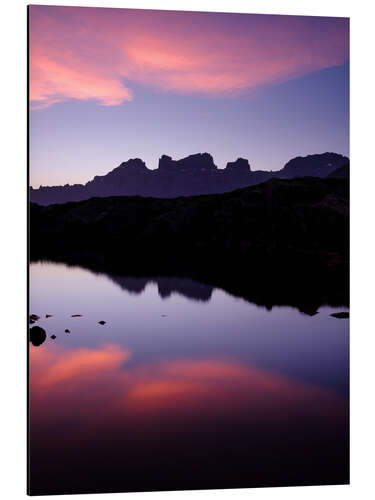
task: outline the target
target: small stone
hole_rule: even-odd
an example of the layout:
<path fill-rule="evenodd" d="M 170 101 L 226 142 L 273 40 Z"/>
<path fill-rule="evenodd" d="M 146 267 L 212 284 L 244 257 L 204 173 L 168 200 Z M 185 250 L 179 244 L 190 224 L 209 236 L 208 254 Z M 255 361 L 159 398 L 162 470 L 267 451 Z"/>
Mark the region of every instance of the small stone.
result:
<path fill-rule="evenodd" d="M 35 326 L 30 329 L 30 339 L 31 343 L 35 346 L 40 346 L 46 339 L 46 333 L 44 329 L 38 326 Z"/>
<path fill-rule="evenodd" d="M 65 333 L 69 334 L 70 333 L 71 333 L 69 329 L 65 329 Z"/>
<path fill-rule="evenodd" d="M 102 320 L 98 322 L 99 324 L 104 325 L 106 322 Z"/>
<path fill-rule="evenodd" d="M 336 313 L 332 313 L 330 316 L 340 319 L 344 319 L 349 318 L 349 312 L 338 312 Z"/>
<path fill-rule="evenodd" d="M 51 335 L 51 339 L 56 339 L 56 335 L 52 334 L 54 335 Z"/>
<path fill-rule="evenodd" d="M 39 316 L 35 314 L 31 314 L 30 317 L 30 322 L 35 322 L 39 320 L 40 318 Z"/>
<path fill-rule="evenodd" d="M 71 315 L 71 317 L 80 317 L 83 315 L 79 314 L 75 314 Z"/>

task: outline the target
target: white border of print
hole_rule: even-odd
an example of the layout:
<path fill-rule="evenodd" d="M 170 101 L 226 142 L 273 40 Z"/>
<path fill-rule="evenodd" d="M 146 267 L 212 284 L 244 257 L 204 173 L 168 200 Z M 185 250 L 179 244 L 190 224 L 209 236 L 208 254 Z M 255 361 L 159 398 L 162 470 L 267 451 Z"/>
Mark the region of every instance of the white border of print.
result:
<path fill-rule="evenodd" d="M 98 2 L 93 0 L 61 1 L 40 0 L 45 4 L 215 11 L 340 16 L 351 18 L 351 266 L 351 486 L 308 487 L 168 492 L 127 494 L 127 499 L 147 500 L 170 499 L 241 499 L 251 497 L 256 500 L 281 499 L 365 499 L 375 497 L 374 469 L 374 375 L 375 331 L 370 316 L 373 307 L 374 265 L 375 166 L 373 149 L 374 119 L 374 66 L 373 59 L 374 7 L 368 2 L 331 1 L 321 0 L 292 1 L 200 0 L 152 0 Z M 26 304 L 26 7 L 26 0 L 9 0 L 1 4 L 1 61 L 3 70 L 1 80 L 1 176 L 0 216 L 1 238 L 0 252 L 1 274 L 1 303 L 2 317 L 0 379 L 1 384 L 0 461 L 1 478 L 0 489 L 3 498 L 11 500 L 26 497 L 26 361 L 25 344 Z M 100 499 L 119 497 L 112 494 L 101 494 Z"/>

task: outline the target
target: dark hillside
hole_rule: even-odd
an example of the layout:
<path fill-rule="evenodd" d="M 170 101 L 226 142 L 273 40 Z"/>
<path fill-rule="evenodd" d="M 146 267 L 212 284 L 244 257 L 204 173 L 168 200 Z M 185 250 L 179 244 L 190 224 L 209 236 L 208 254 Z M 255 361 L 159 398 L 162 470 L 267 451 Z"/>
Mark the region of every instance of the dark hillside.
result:
<path fill-rule="evenodd" d="M 133 275 L 174 275 L 185 276 L 228 289 L 242 296 L 254 294 L 254 301 L 264 302 L 271 296 L 271 304 L 286 300 L 319 297 L 317 301 L 347 302 L 349 217 L 348 182 L 342 179 L 305 178 L 292 180 L 273 179 L 263 184 L 223 194 L 165 199 L 134 197 L 93 198 L 89 200 L 45 207 L 31 204 L 31 256 L 35 259 L 41 258 L 62 260 L 109 272 Z"/>

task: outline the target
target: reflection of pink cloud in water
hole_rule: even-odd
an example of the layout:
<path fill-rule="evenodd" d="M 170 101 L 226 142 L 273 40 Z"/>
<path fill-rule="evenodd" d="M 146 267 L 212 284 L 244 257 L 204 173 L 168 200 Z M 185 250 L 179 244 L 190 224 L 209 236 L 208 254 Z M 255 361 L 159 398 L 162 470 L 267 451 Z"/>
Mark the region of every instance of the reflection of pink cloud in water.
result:
<path fill-rule="evenodd" d="M 315 484 L 347 481 L 347 400 L 330 390 L 305 384 L 231 360 L 219 359 L 183 359 L 133 364 L 128 350 L 117 345 L 108 345 L 95 349 L 76 349 L 46 344 L 30 351 L 30 437 L 32 486 L 39 492 L 52 493 L 144 490 L 172 488 L 243 487 L 257 485 Z"/>
<path fill-rule="evenodd" d="M 312 414 L 323 416 L 344 408 L 345 401 L 333 391 L 313 386 L 247 366 L 242 363 L 226 359 L 180 360 L 145 363 L 129 367 L 126 362 L 132 357 L 130 351 L 117 345 L 106 345 L 97 349 L 80 348 L 76 349 L 46 345 L 39 348 L 31 348 L 30 359 L 30 379 L 32 415 L 43 418 L 44 413 L 63 419 L 67 408 L 69 412 L 84 405 L 86 414 L 90 414 L 93 420 L 100 414 L 102 418 L 139 418 L 148 419 L 156 415 L 168 417 L 169 412 L 202 416 L 224 415 L 251 411 L 252 416 L 264 414 L 267 419 L 278 419 L 290 414 Z"/>
<path fill-rule="evenodd" d="M 103 105 L 118 105 L 133 98 L 127 82 L 134 82 L 161 90 L 182 93 L 197 93 L 214 96 L 235 94 L 298 77 L 314 71 L 343 63 L 348 57 L 348 21 L 344 19 L 279 16 L 245 16 L 201 13 L 124 10 L 33 6 L 30 10 L 30 98 L 35 109 L 70 99 L 94 100 Z"/>
<path fill-rule="evenodd" d="M 110 373 L 119 368 L 121 364 L 130 357 L 130 351 L 121 349 L 119 346 L 109 344 L 98 350 L 92 349 L 82 348 L 65 352 L 42 350 L 32 353 L 32 362 L 37 361 L 35 383 L 42 388 L 52 387 L 60 383 L 65 383 L 68 381 L 89 377 Z M 31 372 L 31 376 L 35 375 Z"/>

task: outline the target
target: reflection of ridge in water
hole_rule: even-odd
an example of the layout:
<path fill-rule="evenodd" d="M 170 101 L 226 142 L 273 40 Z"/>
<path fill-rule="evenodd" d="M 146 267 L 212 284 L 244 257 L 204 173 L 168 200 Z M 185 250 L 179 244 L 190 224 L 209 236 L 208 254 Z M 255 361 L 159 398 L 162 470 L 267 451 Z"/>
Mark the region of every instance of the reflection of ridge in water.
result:
<path fill-rule="evenodd" d="M 289 274 L 286 266 L 282 274 L 278 274 L 279 268 L 263 268 L 258 262 L 254 267 L 231 273 L 218 271 L 212 275 L 212 270 L 205 275 L 204 271 L 196 273 L 190 269 L 185 270 L 182 275 L 175 269 L 162 269 L 156 264 L 146 270 L 146 277 L 142 272 L 138 274 L 133 267 L 129 270 L 128 263 L 124 266 L 115 260 L 102 260 L 95 256 L 75 256 L 67 260 L 61 259 L 54 260 L 46 259 L 40 259 L 33 262 L 50 263 L 59 263 L 69 267 L 77 267 L 88 270 L 97 275 L 104 275 L 122 289 L 134 294 L 142 294 L 148 283 L 157 285 L 160 298 L 168 298 L 171 294 L 176 293 L 186 298 L 201 302 L 210 302 L 213 290 L 222 290 L 230 295 L 270 310 L 275 306 L 291 306 L 297 308 L 300 312 L 311 316 L 315 315 L 321 306 L 326 305 L 333 307 L 348 308 L 348 294 L 347 281 L 340 279 L 329 279 L 329 273 L 321 274 L 317 271 L 313 273 L 314 277 L 306 277 L 306 273 L 302 272 Z"/>
<path fill-rule="evenodd" d="M 188 278 L 164 277 L 159 277 L 141 278 L 125 276 L 119 276 L 107 274 L 109 278 L 123 289 L 131 293 L 139 294 L 142 293 L 148 284 L 155 283 L 158 287 L 158 293 L 161 298 L 165 299 L 176 293 L 192 300 L 206 302 L 210 300 L 213 292 L 213 287 L 198 282 Z"/>

